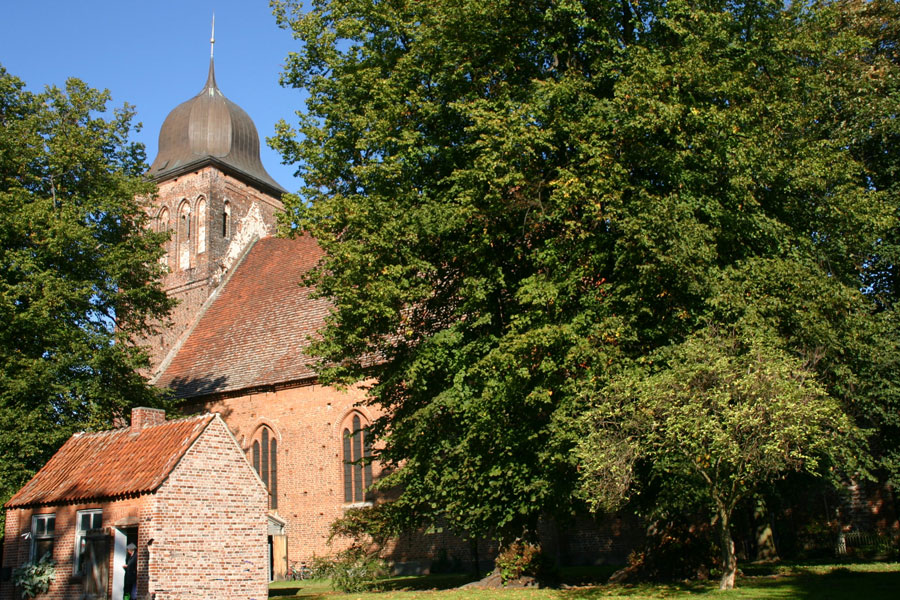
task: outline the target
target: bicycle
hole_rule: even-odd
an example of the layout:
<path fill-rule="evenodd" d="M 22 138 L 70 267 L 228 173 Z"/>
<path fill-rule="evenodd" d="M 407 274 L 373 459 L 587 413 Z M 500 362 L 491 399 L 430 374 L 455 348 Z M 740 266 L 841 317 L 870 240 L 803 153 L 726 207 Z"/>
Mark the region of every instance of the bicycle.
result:
<path fill-rule="evenodd" d="M 305 580 L 310 579 L 310 569 L 307 567 L 305 562 L 301 562 L 299 568 L 296 562 L 291 564 L 290 569 L 291 573 L 290 574 L 291 580 Z"/>

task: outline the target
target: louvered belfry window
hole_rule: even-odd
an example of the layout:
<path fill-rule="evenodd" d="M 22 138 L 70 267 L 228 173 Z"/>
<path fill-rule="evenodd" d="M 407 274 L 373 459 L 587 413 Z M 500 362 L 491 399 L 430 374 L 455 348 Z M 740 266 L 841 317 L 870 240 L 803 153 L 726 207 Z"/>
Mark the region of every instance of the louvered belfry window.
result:
<path fill-rule="evenodd" d="M 264 426 L 259 429 L 252 444 L 252 463 L 253 467 L 269 491 L 269 508 L 277 509 L 277 440 L 269 428 Z"/>
<path fill-rule="evenodd" d="M 372 484 L 371 447 L 370 435 L 367 429 L 369 423 L 365 423 L 359 414 L 354 413 L 347 426 L 343 428 L 342 441 L 344 492 L 344 503 L 359 503 L 367 500 L 366 491 Z"/>

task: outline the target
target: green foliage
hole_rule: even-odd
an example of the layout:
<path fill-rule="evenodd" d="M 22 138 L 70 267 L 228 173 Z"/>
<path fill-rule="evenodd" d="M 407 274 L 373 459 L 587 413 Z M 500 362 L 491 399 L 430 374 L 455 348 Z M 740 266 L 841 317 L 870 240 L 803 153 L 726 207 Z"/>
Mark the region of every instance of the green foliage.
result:
<path fill-rule="evenodd" d="M 760 486 L 793 471 L 819 472 L 823 456 L 854 471 L 851 455 L 853 428 L 837 401 L 829 396 L 810 368 L 779 347 L 779 338 L 757 325 L 745 331 L 719 331 L 715 326 L 699 331 L 680 345 L 655 353 L 654 366 L 623 373 L 595 396 L 595 407 L 584 415 L 588 431 L 577 447 L 582 470 L 582 493 L 593 509 L 615 509 L 640 489 L 639 480 L 655 487 L 659 510 L 672 512 L 689 508 L 708 508 L 712 524 L 719 528 L 724 570 L 734 578 L 734 555 L 731 538 L 731 518 L 739 502 L 752 496 Z M 643 465 L 645 473 L 641 479 L 634 474 Z"/>
<path fill-rule="evenodd" d="M 170 303 L 157 283 L 162 235 L 150 232 L 145 207 L 154 186 L 140 176 L 145 169 L 143 146 L 127 141 L 134 109 L 127 106 L 106 115 L 109 93 L 93 90 L 77 79 L 68 80 L 65 91 L 52 87 L 41 93 L 27 92 L 23 83 L 0 67 L 0 502 L 5 502 L 75 430 L 107 427 L 133 405 L 160 405 L 161 399 L 137 371 L 147 365 L 146 355 L 135 343 L 152 331 L 152 322 L 166 316 Z"/>
<path fill-rule="evenodd" d="M 345 510 L 342 516 L 331 524 L 329 541 L 336 537 L 343 537 L 351 539 L 358 543 L 367 540 L 377 546 L 383 546 L 386 542 L 400 533 L 396 525 L 398 518 L 393 514 L 396 509 L 391 503 L 381 503 L 359 508 L 353 508 Z"/>
<path fill-rule="evenodd" d="M 378 458 L 391 469 L 379 488 L 397 488 L 394 517 L 399 526 L 443 522 L 467 537 L 526 538 L 543 515 L 564 518 L 577 508 L 579 422 L 598 401 L 619 396 L 631 422 L 644 424 L 623 395 L 629 374 L 641 372 L 652 379 L 632 390 L 647 398 L 666 388 L 666 376 L 699 374 L 682 364 L 714 339 L 708 374 L 743 363 L 755 376 L 725 370 L 721 379 L 746 388 L 741 397 L 716 382 L 696 402 L 687 391 L 665 393 L 678 399 L 686 418 L 655 429 L 660 444 L 679 435 L 698 448 L 713 444 L 730 460 L 740 418 L 773 418 L 786 428 L 757 448 L 754 466 L 712 473 L 745 494 L 759 481 L 787 470 L 814 468 L 828 419 L 838 423 L 842 409 L 871 434 L 869 446 L 856 439 L 862 467 L 897 476 L 900 437 L 899 324 L 893 307 L 898 179 L 878 173 L 896 168 L 897 3 L 891 2 L 752 3 L 661 1 L 418 1 L 317 0 L 306 10 L 293 0 L 275 0 L 276 17 L 301 43 L 288 59 L 282 82 L 309 92 L 297 130 L 282 122 L 273 142 L 307 184 L 290 203 L 284 227 L 310 230 L 327 255 L 308 281 L 336 307 L 313 350 L 322 358 L 321 376 L 336 383 L 374 379 L 370 398 L 386 415 L 373 428 L 381 444 Z M 628 431 L 608 429 L 602 440 L 609 459 L 586 470 L 606 476 L 601 499 L 656 485 L 665 471 L 701 490 L 691 460 L 638 447 Z M 783 423 L 795 404 L 806 409 L 813 400 L 823 408 L 805 428 Z M 738 351 L 709 331 L 709 323 L 737 332 Z M 687 427 L 724 406 L 730 422 L 712 420 L 697 432 Z M 779 400 L 769 411 L 751 398 L 749 389 Z M 662 486 L 673 503 L 690 501 L 689 493 Z"/>
<path fill-rule="evenodd" d="M 333 567 L 334 562 L 329 556 L 318 556 L 314 554 L 308 566 L 309 570 L 309 579 L 319 580 L 326 579 L 331 579 Z"/>
<path fill-rule="evenodd" d="M 822 455 L 841 456 L 842 445 L 850 445 L 852 428 L 836 400 L 829 397 L 810 369 L 778 347 L 778 339 L 756 331 L 720 331 L 713 326 L 690 337 L 680 346 L 657 353 L 654 366 L 623 373 L 599 393 L 593 409 L 586 413 L 587 433 L 578 445 L 585 498 L 594 509 L 616 509 L 635 488 L 620 483 L 635 480 L 634 469 L 642 461 L 648 461 L 651 477 L 662 486 L 690 496 L 700 490 L 713 506 L 733 510 L 739 501 L 751 495 L 759 485 L 794 470 L 817 472 Z M 610 480 L 620 484 L 610 488 Z"/>
<path fill-rule="evenodd" d="M 56 562 L 51 558 L 48 552 L 36 562 L 29 562 L 13 570 L 13 585 L 20 590 L 23 599 L 28 598 L 33 598 L 48 591 L 53 580 L 54 582 L 56 571 Z"/>
<path fill-rule="evenodd" d="M 379 586 L 379 580 L 389 575 L 385 562 L 376 555 L 370 553 L 358 546 L 353 546 L 336 554 L 330 569 L 331 582 L 333 589 L 347 593 L 354 593 L 377 590 Z"/>
<path fill-rule="evenodd" d="M 496 566 L 504 584 L 514 581 L 523 577 L 531 577 L 536 578 L 547 574 L 548 570 L 547 563 L 539 545 L 521 540 L 514 540 L 499 553 L 496 560 Z"/>

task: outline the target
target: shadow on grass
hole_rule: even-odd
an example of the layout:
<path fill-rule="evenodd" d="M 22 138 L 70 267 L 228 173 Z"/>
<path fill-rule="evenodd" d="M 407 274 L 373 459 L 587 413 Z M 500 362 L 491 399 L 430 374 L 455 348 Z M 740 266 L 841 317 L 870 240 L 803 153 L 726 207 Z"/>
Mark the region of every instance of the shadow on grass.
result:
<path fill-rule="evenodd" d="M 723 598 L 765 600 L 844 600 L 850 598 L 862 598 L 866 600 L 895 600 L 900 589 L 900 567 L 893 570 L 870 570 L 838 566 L 832 569 L 817 567 L 776 567 L 769 569 L 770 574 L 746 575 L 737 579 L 737 589 L 727 592 L 720 592 L 716 581 L 662 584 L 606 585 L 575 590 L 566 590 L 561 594 L 561 598 L 585 600 L 637 597 L 644 598 L 681 598 L 708 595 L 716 595 Z"/>
<path fill-rule="evenodd" d="M 270 589 L 268 595 L 269 598 L 280 597 L 304 598 L 308 600 L 323 600 L 328 597 L 331 593 L 316 591 L 304 591 L 304 589 L 300 587 L 295 588 L 287 587 L 286 588 L 274 589 Z"/>
<path fill-rule="evenodd" d="M 852 570 L 845 567 L 839 567 L 827 573 L 817 573 L 813 571 L 803 570 L 795 577 L 796 597 L 802 599 L 807 598 L 821 600 L 844 598 L 863 598 L 867 600 L 896 599 L 900 588 L 900 571 L 882 571 L 876 572 L 870 571 Z"/>
<path fill-rule="evenodd" d="M 411 591 L 434 590 L 445 590 L 457 588 L 476 579 L 474 574 L 442 574 L 436 575 L 401 577 L 392 578 L 382 581 L 380 586 L 383 591 Z"/>
<path fill-rule="evenodd" d="M 738 578 L 736 590 L 723 593 L 718 591 L 717 581 L 688 582 L 664 584 L 637 584 L 605 585 L 600 583 L 608 578 L 608 569 L 594 568 L 562 572 L 563 587 L 533 596 L 558 600 L 596 600 L 616 598 L 633 598 L 637 600 L 714 596 L 721 599 L 734 600 L 841 600 L 860 597 L 865 600 L 896 600 L 900 584 L 900 563 L 848 564 L 783 564 L 749 565 Z M 396 577 L 381 581 L 380 587 L 388 598 L 417 598 L 416 592 L 431 590 L 438 592 L 436 598 L 460 598 L 453 590 L 475 578 L 471 575 L 456 574 L 413 577 Z M 326 600 L 335 596 L 326 580 L 309 582 L 277 582 L 270 587 L 269 598 L 288 597 L 310 600 Z M 516 591 L 511 595 L 502 590 L 472 590 L 471 595 L 485 600 L 514 599 Z"/>
<path fill-rule="evenodd" d="M 440 590 L 454 589 L 476 580 L 476 576 L 470 573 L 445 574 L 420 576 L 396 577 L 382 581 L 380 586 L 383 591 L 407 591 Z M 561 570 L 560 581 L 566 585 L 576 585 L 580 586 L 601 584 L 606 582 L 609 578 L 619 567 L 613 566 L 592 566 L 588 567 L 568 567 Z"/>
<path fill-rule="evenodd" d="M 301 589 L 300 587 L 284 587 L 276 589 L 270 588 L 268 594 L 268 598 L 287 596 L 291 597 L 296 596 Z"/>

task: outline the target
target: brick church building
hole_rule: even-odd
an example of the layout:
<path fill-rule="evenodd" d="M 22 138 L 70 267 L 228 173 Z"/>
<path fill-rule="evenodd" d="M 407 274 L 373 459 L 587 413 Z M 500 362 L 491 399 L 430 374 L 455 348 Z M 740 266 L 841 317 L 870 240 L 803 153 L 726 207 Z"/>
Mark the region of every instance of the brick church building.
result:
<path fill-rule="evenodd" d="M 199 94 L 173 109 L 160 130 L 158 153 L 147 174 L 159 185 L 151 210 L 156 229 L 172 233 L 163 259 L 168 270 L 162 282 L 167 293 L 179 301 L 169 325 L 150 342 L 153 384 L 172 390 L 187 413 L 219 412 L 269 491 L 268 530 L 273 577 L 283 575 L 290 564 L 328 553 L 328 526 L 348 507 L 364 503 L 363 489 L 372 481 L 372 468 L 354 464 L 366 451 L 365 428 L 375 416 L 369 408 L 358 405 L 364 396 L 361 390 L 340 391 L 319 384 L 304 349 L 308 339 L 320 326 L 329 306 L 298 285 L 306 271 L 316 264 L 322 253 L 314 240 L 306 236 L 291 240 L 274 238 L 277 213 L 282 209 L 281 196 L 286 190 L 271 178 L 260 161 L 258 132 L 251 118 L 218 89 L 211 58 L 207 81 Z"/>

